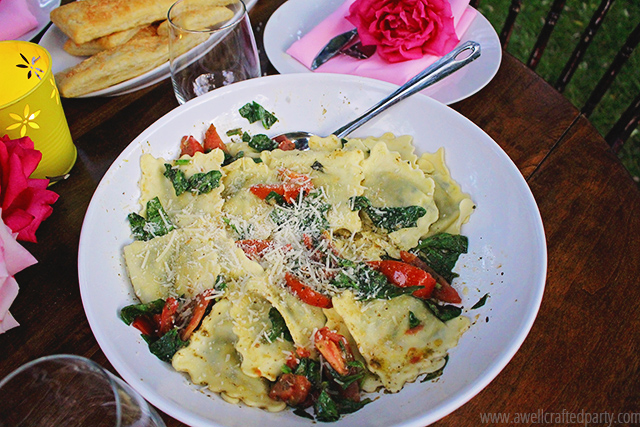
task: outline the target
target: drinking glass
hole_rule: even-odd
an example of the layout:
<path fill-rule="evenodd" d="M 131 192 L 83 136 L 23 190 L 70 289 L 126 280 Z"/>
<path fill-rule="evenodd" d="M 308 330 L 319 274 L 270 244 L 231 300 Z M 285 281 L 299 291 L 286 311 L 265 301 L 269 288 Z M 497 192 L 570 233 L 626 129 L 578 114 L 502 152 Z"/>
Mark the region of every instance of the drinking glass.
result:
<path fill-rule="evenodd" d="M 89 359 L 73 355 L 55 355 L 37 359 L 22 366 L 0 381 L 0 426 L 23 427 L 58 426 L 73 427 L 77 426 L 108 427 L 164 427 L 165 425 L 155 410 L 136 392 L 127 384 Z"/>
<path fill-rule="evenodd" d="M 177 99 L 180 104 L 222 86 L 260 76 L 260 65 L 255 41 L 245 4 L 240 0 L 232 0 L 224 6 L 218 6 L 215 0 L 179 0 L 170 7 L 168 14 L 170 65 L 173 87 Z"/>

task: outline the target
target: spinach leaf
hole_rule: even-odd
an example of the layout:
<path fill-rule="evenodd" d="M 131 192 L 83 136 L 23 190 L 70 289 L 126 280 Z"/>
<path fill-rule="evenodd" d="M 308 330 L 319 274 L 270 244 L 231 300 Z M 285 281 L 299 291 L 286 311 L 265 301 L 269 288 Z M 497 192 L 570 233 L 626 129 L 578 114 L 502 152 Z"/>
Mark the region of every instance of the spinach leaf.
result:
<path fill-rule="evenodd" d="M 394 207 L 376 207 L 372 206 L 370 201 L 364 196 L 355 196 L 350 199 L 353 210 L 364 210 L 376 227 L 384 229 L 388 232 L 392 232 L 404 228 L 413 227 L 417 227 L 417 220 L 426 214 L 426 210 L 420 206 Z"/>
<path fill-rule="evenodd" d="M 251 136 L 248 132 L 244 131 L 242 135 L 242 141 L 246 143 L 249 143 L 251 140 Z"/>
<path fill-rule="evenodd" d="M 172 231 L 175 227 L 164 210 L 157 196 L 156 197 L 147 202 L 146 209 L 147 219 L 143 218 L 140 214 L 132 213 L 128 214 L 128 220 L 135 240 L 141 240 L 146 241 L 158 236 L 162 236 Z"/>
<path fill-rule="evenodd" d="M 320 364 L 318 361 L 308 358 L 300 358 L 299 363 L 294 372 L 294 374 L 298 375 L 302 375 L 306 377 L 314 387 L 319 387 L 322 381 L 322 376 L 320 368 Z"/>
<path fill-rule="evenodd" d="M 303 409 L 301 408 L 296 408 L 293 410 L 293 414 L 298 416 L 301 417 L 309 419 L 314 420 L 314 417 Z"/>
<path fill-rule="evenodd" d="M 334 401 L 326 390 L 322 390 L 317 399 L 314 403 L 314 409 L 317 421 L 330 422 L 337 421 L 340 417 L 340 413 L 337 406 L 336 402 Z"/>
<path fill-rule="evenodd" d="M 189 191 L 196 195 L 209 193 L 213 189 L 218 187 L 222 176 L 220 171 L 214 170 L 204 173 L 197 173 L 188 178 L 186 176 L 182 170 L 173 167 L 169 164 L 165 164 L 165 169 L 164 176 L 168 178 L 171 181 L 175 191 L 176 196 L 179 196 L 185 192 Z"/>
<path fill-rule="evenodd" d="M 474 304 L 471 308 L 472 309 L 476 309 L 481 307 L 484 306 L 489 296 L 489 294 L 488 293 L 481 297 L 479 301 Z"/>
<path fill-rule="evenodd" d="M 347 399 L 341 399 L 336 401 L 337 408 L 340 414 L 346 414 L 355 412 L 359 410 L 366 405 L 372 402 L 371 398 L 366 398 L 357 402 Z"/>
<path fill-rule="evenodd" d="M 144 304 L 134 304 L 127 306 L 123 307 L 120 312 L 120 316 L 123 321 L 129 326 L 137 317 L 142 316 L 149 316 L 161 313 L 166 302 L 162 299 L 158 299 L 151 302 Z"/>
<path fill-rule="evenodd" d="M 467 253 L 468 247 L 468 237 L 460 235 L 454 235 L 446 233 L 441 233 L 421 240 L 413 251 L 440 275 L 450 282 L 459 275 L 452 271 L 461 253 Z"/>
<path fill-rule="evenodd" d="M 230 164 L 243 157 L 244 157 L 244 153 L 243 151 L 239 151 L 235 156 L 233 156 L 225 151 L 224 152 L 224 160 L 222 164 L 222 166 L 226 166 Z"/>
<path fill-rule="evenodd" d="M 259 134 L 252 136 L 248 144 L 249 146 L 257 151 L 271 151 L 277 148 L 279 144 L 264 134 Z"/>
<path fill-rule="evenodd" d="M 251 123 L 258 121 L 262 121 L 262 123 L 265 129 L 269 129 L 278 119 L 271 113 L 267 111 L 264 107 L 257 103 L 258 102 L 253 101 L 244 105 L 239 111 L 240 115 L 245 118 Z"/>
<path fill-rule="evenodd" d="M 177 327 L 176 327 L 157 340 L 149 344 L 149 351 L 161 360 L 166 362 L 170 362 L 174 354 L 181 348 L 187 345 L 189 341 L 182 341 L 179 336 Z"/>
<path fill-rule="evenodd" d="M 449 355 L 447 354 L 444 359 L 445 359 L 445 362 L 443 366 L 437 370 L 430 373 L 427 373 L 423 379 L 419 382 L 424 382 L 428 381 L 433 380 L 441 376 L 447 364 L 449 359 Z"/>
<path fill-rule="evenodd" d="M 409 328 L 411 329 L 416 327 L 420 325 L 421 323 L 420 321 L 412 311 L 409 311 L 408 319 L 409 321 Z"/>
<path fill-rule="evenodd" d="M 293 342 L 293 339 L 288 329 L 284 319 L 279 311 L 275 307 L 271 307 L 268 315 L 271 322 L 271 329 L 267 332 L 266 337 L 269 342 L 272 342 L 281 336 L 288 341 Z"/>
<path fill-rule="evenodd" d="M 428 309 L 440 320 L 444 322 L 460 316 L 462 312 L 462 308 L 452 305 L 439 305 L 431 300 L 423 300 Z"/>
<path fill-rule="evenodd" d="M 406 287 L 402 288 L 389 283 L 385 275 L 370 267 L 365 263 L 356 263 L 346 260 L 342 260 L 341 263 L 344 268 L 333 280 L 332 284 L 339 288 L 353 290 L 356 300 L 391 299 L 404 294 L 409 294 L 423 287 L 417 286 Z"/>

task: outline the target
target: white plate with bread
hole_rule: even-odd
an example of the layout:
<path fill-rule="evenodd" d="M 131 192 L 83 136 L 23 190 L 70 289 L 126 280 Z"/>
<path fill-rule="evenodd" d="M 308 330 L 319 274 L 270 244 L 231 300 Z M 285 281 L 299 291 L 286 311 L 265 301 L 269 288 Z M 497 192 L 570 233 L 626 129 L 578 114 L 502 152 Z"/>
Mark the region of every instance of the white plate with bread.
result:
<path fill-rule="evenodd" d="M 53 24 L 45 33 L 39 43 L 48 50 L 52 58 L 52 67 L 62 97 L 79 98 L 122 95 L 148 87 L 170 76 L 168 57 L 166 50 L 166 42 L 159 33 L 156 19 L 155 26 L 135 16 L 126 16 L 126 22 L 121 22 L 115 12 L 113 22 L 108 23 L 114 31 L 110 34 L 107 24 L 102 30 L 97 22 L 93 22 L 89 13 L 85 25 L 67 25 L 66 20 L 72 20 L 70 14 L 52 13 Z M 244 0 L 248 11 L 259 0 Z M 117 7 L 122 0 L 99 1 L 102 7 L 107 3 L 113 3 Z M 85 0 L 77 3 L 83 3 L 96 0 Z M 67 34 L 74 34 L 74 41 Z M 76 14 L 83 14 L 81 9 Z M 136 2 L 130 0 L 129 5 Z M 169 6 L 174 0 L 169 0 Z"/>

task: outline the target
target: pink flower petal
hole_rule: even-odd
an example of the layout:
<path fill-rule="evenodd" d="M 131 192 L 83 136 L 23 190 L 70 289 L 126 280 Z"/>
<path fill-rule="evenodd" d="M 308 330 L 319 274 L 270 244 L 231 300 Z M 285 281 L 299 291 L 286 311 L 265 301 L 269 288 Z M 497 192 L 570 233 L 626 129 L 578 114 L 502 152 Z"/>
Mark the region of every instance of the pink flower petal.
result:
<path fill-rule="evenodd" d="M 4 317 L 18 294 L 19 288 L 17 283 L 13 277 L 7 277 L 0 285 L 0 318 Z"/>
<path fill-rule="evenodd" d="M 3 318 L 0 318 L 0 333 L 3 333 L 9 330 L 18 326 L 19 326 L 19 323 L 15 320 L 11 314 L 11 313 L 7 312 Z"/>
<path fill-rule="evenodd" d="M 26 268 L 36 263 L 37 261 L 23 246 L 18 243 L 8 227 L 0 220 L 0 244 L 2 248 L 1 252 L 3 256 L 0 260 L 0 279 L 2 276 L 2 272 L 5 271 L 5 276 L 12 276 Z"/>

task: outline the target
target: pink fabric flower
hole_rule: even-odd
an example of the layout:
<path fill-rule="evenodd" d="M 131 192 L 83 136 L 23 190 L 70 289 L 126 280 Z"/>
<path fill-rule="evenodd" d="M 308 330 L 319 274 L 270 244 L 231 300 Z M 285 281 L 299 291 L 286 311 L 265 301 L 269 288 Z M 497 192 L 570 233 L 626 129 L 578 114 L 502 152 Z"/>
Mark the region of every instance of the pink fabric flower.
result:
<path fill-rule="evenodd" d="M 35 150 L 32 140 L 28 137 L 12 140 L 6 135 L 0 139 L 0 205 L 4 222 L 17 236 L 18 240 L 36 242 L 35 233 L 41 222 L 51 215 L 53 209 L 50 205 L 57 201 L 59 196 L 54 192 L 46 189 L 49 183 L 48 179 L 33 179 L 29 177 L 36 168 L 42 157 L 41 152 Z"/>
<path fill-rule="evenodd" d="M 356 26 L 363 45 L 376 45 L 378 54 L 387 61 L 392 63 L 421 58 L 427 54 L 442 56 L 455 47 L 459 40 L 456 34 L 451 7 L 448 0 L 357 0 L 351 5 L 346 19 Z"/>

